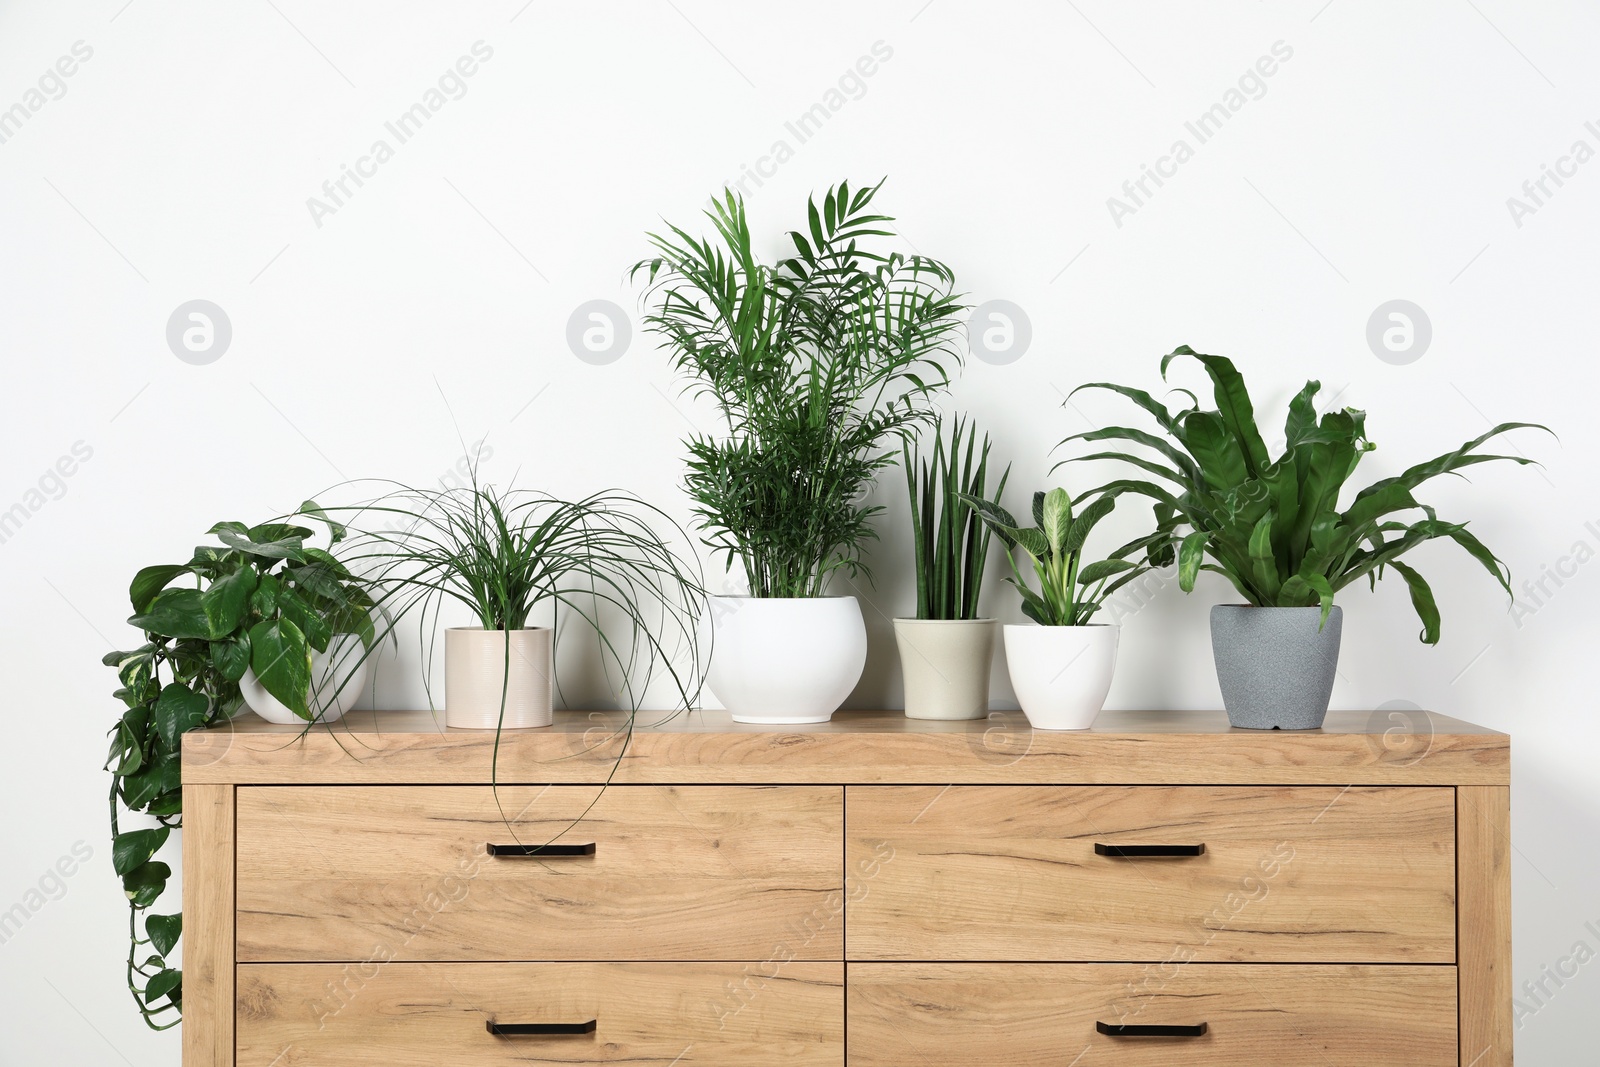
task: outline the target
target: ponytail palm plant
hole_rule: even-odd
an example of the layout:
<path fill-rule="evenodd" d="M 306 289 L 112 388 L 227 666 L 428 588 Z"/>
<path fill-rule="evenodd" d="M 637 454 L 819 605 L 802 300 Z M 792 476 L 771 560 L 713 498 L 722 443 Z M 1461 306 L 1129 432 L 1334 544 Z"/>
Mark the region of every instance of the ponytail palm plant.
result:
<path fill-rule="evenodd" d="M 383 606 L 397 618 L 417 611 L 425 672 L 430 664 L 440 611 L 448 602 L 467 608 L 484 630 L 509 632 L 527 627 L 535 607 L 552 605 L 558 639 L 566 616 L 596 637 L 604 670 L 618 689 L 619 703 L 637 709 L 651 681 L 664 675 L 680 707 L 692 707 L 698 696 L 700 672 L 698 624 L 705 593 L 697 566 L 675 550 L 654 524 L 678 529 L 669 517 L 631 494 L 609 490 L 569 502 L 537 491 L 498 488 L 480 481 L 475 467 L 467 485 L 439 489 L 399 486 L 372 503 L 356 508 L 348 523 L 354 533 L 343 559 L 382 595 Z M 431 674 L 424 673 L 424 686 L 431 692 Z"/>
<path fill-rule="evenodd" d="M 644 280 L 647 328 L 664 338 L 690 393 L 710 395 L 722 411 L 724 433 L 691 436 L 686 484 L 707 544 L 732 568 L 737 560 L 755 597 L 820 597 L 833 572 L 863 573 L 862 545 L 875 537 L 870 520 L 880 508 L 862 503 L 878 472 L 896 459 L 890 445 L 933 418 L 930 397 L 948 385 L 950 366 L 959 364 L 960 303 L 950 269 L 935 259 L 882 249 L 893 220 L 872 207 L 882 183 L 858 190 L 844 182 L 808 204 L 807 228 L 787 234 L 793 253 L 770 265 L 756 255 L 743 199 L 730 192 L 707 213 L 716 236 L 699 239 L 677 225 L 648 236 L 657 254 L 633 266 L 632 277 Z"/>
<path fill-rule="evenodd" d="M 1314 403 L 1321 384 L 1309 380 L 1289 403 L 1283 452 L 1272 457 L 1256 424 L 1254 406 L 1243 378 L 1230 360 L 1182 346 L 1160 360 L 1163 379 L 1173 361 L 1183 356 L 1200 362 L 1212 382 L 1215 410 L 1202 410 L 1193 392 L 1178 390 L 1190 403 L 1174 411 L 1145 391 L 1104 382 L 1078 387 L 1119 393 L 1153 418 L 1162 434 L 1117 425 L 1073 435 L 1064 441 L 1124 442 L 1140 449 L 1096 452 L 1074 460 L 1116 459 L 1162 480 L 1116 479 L 1093 493 L 1143 495 L 1153 500 L 1158 528 L 1138 543 L 1162 566 L 1176 558 L 1181 589 L 1192 592 L 1200 570 L 1224 575 L 1249 605 L 1320 608 L 1325 623 L 1338 591 L 1363 578 L 1373 587 L 1389 568 L 1404 579 L 1422 626 L 1420 640 L 1435 645 L 1440 637 L 1440 615 L 1432 589 L 1420 573 L 1401 558 L 1422 544 L 1439 539 L 1452 541 L 1474 558 L 1511 595 L 1509 568 L 1461 523 L 1440 519 L 1434 508 L 1416 499 L 1413 491 L 1430 479 L 1486 462 L 1531 463 L 1525 457 L 1476 451 L 1489 440 L 1516 428 L 1547 428 L 1530 423 L 1504 422 L 1449 452 L 1368 485 L 1341 507 L 1340 496 L 1364 455 L 1378 447 L 1366 437 L 1365 412 L 1347 408 L 1317 416 Z"/>

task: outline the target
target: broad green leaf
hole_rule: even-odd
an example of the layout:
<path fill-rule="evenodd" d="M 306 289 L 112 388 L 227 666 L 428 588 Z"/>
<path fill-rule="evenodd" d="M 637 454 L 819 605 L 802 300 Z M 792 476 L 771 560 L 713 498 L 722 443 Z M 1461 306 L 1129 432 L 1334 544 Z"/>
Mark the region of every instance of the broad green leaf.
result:
<path fill-rule="evenodd" d="M 325 652 L 332 637 L 332 631 L 327 621 L 290 586 L 281 586 L 277 595 L 277 607 L 283 618 L 294 623 L 304 636 L 306 641 L 315 652 Z"/>
<path fill-rule="evenodd" d="M 135 908 L 143 909 L 148 907 L 159 897 L 171 875 L 171 868 L 163 862 L 151 860 L 147 861 L 125 874 L 122 879 L 125 894 Z"/>
<path fill-rule="evenodd" d="M 167 827 L 160 827 L 118 833 L 113 840 L 113 863 L 115 872 L 120 876 L 126 875 L 151 859 L 168 838 L 170 832 Z"/>
<path fill-rule="evenodd" d="M 1089 535 L 1097 524 L 1111 512 L 1115 505 L 1115 494 L 1107 494 L 1099 497 L 1084 509 L 1072 523 L 1064 547 L 1066 552 L 1077 553 L 1082 551 Z"/>
<path fill-rule="evenodd" d="M 1291 451 L 1317 428 L 1317 417 L 1315 409 L 1315 396 L 1320 390 L 1320 382 L 1311 379 L 1290 402 L 1285 427 L 1286 449 Z"/>
<path fill-rule="evenodd" d="M 333 519 L 313 500 L 308 499 L 303 502 L 299 510 L 300 514 L 318 519 L 328 526 L 330 531 L 330 544 L 337 544 L 345 538 L 348 532 L 346 527 Z M 307 549 L 308 554 L 312 551 L 322 551 Z"/>
<path fill-rule="evenodd" d="M 153 598 L 178 575 L 191 572 L 187 565 L 157 565 L 143 568 L 135 576 L 130 586 L 129 593 L 132 609 L 136 614 L 147 611 Z"/>
<path fill-rule="evenodd" d="M 147 917 L 145 924 L 146 934 L 156 952 L 163 957 L 167 956 L 176 945 L 182 932 L 183 918 L 181 913 L 166 915 L 152 914 Z"/>
<path fill-rule="evenodd" d="M 1209 537 L 1206 531 L 1194 531 L 1183 538 L 1178 551 L 1178 568 L 1180 588 L 1185 592 L 1192 592 L 1203 560 Z"/>
<path fill-rule="evenodd" d="M 1237 486 L 1250 476 L 1237 442 L 1229 433 L 1223 421 L 1215 412 L 1197 411 L 1186 416 L 1183 422 L 1184 444 L 1199 463 L 1206 484 L 1215 490 L 1226 490 Z"/>
<path fill-rule="evenodd" d="M 210 643 L 210 658 L 212 666 L 229 682 L 238 682 L 250 665 L 250 647 L 247 633 L 240 633 L 232 637 Z"/>
<path fill-rule="evenodd" d="M 237 569 L 214 580 L 202 595 L 202 603 L 213 638 L 220 638 L 235 631 L 248 611 L 251 594 L 255 591 L 258 580 L 257 572 L 250 565 L 242 565 Z"/>
<path fill-rule="evenodd" d="M 1255 421 L 1252 402 L 1242 376 L 1229 358 L 1198 353 L 1187 346 L 1181 346 L 1162 360 L 1163 376 L 1169 361 L 1176 355 L 1189 355 L 1201 362 L 1213 382 L 1217 413 L 1231 438 L 1239 450 L 1248 474 L 1253 477 L 1258 476 L 1271 461 Z"/>
<path fill-rule="evenodd" d="M 1042 503 L 1042 517 L 1039 523 L 1049 547 L 1049 554 L 1053 557 L 1059 557 L 1067 551 L 1067 542 L 1073 526 L 1073 517 L 1070 498 L 1065 489 L 1058 487 L 1049 491 Z"/>
<path fill-rule="evenodd" d="M 285 523 L 267 523 L 251 527 L 247 532 L 250 541 L 258 545 L 294 541 L 303 541 L 314 536 L 314 531 L 301 526 Z"/>
<path fill-rule="evenodd" d="M 1093 585 L 1103 580 L 1131 569 L 1135 569 L 1139 565 L 1132 561 L 1123 559 L 1107 559 L 1090 564 L 1079 571 L 1078 580 L 1080 585 L 1088 586 Z"/>
<path fill-rule="evenodd" d="M 1051 558 L 1051 546 L 1042 530 L 1035 528 L 1015 530 L 1014 535 L 1015 543 L 1036 560 L 1047 560 Z"/>
<path fill-rule="evenodd" d="M 144 1001 L 147 1006 L 155 1003 L 164 996 L 169 996 L 173 1003 L 178 1004 L 181 999 L 181 970 L 167 968 L 160 971 L 149 979 L 145 990 Z"/>
<path fill-rule="evenodd" d="M 277 614 L 277 597 L 281 584 L 276 576 L 268 574 L 260 577 L 256 588 L 251 595 L 251 611 L 266 618 L 270 618 Z"/>
<path fill-rule="evenodd" d="M 196 693 L 183 683 L 170 683 L 162 689 L 154 710 L 152 722 L 157 732 L 168 750 L 178 751 L 181 734 L 204 723 L 209 709 L 209 701 L 203 693 Z"/>
<path fill-rule="evenodd" d="M 200 590 L 192 588 L 169 588 L 158 594 L 152 599 L 146 612 L 134 615 L 128 620 L 129 624 L 145 631 L 173 638 L 190 638 L 209 639 L 211 634 Z"/>
<path fill-rule="evenodd" d="M 220 524 L 214 531 L 219 539 L 231 548 L 257 558 L 277 560 L 281 559 L 298 560 L 303 558 L 301 536 L 290 536 L 265 542 L 257 542 L 250 537 L 248 531 L 241 532 L 233 527 L 237 524 Z"/>
<path fill-rule="evenodd" d="M 1250 535 L 1248 550 L 1251 568 L 1251 585 L 1258 590 L 1259 598 L 1258 603 L 1269 605 L 1276 603 L 1282 583 L 1277 562 L 1274 556 L 1271 537 L 1274 515 L 1269 511 L 1260 517 Z"/>
<path fill-rule="evenodd" d="M 156 800 L 163 795 L 181 788 L 181 767 L 178 753 L 171 752 L 142 767 L 137 773 L 124 777 L 121 781 L 120 789 L 126 806 L 132 811 L 144 811 Z"/>
<path fill-rule="evenodd" d="M 251 664 L 257 678 L 269 693 L 300 716 L 310 720 L 307 701 L 310 679 L 311 653 L 303 632 L 288 618 L 264 620 L 250 630 Z"/>

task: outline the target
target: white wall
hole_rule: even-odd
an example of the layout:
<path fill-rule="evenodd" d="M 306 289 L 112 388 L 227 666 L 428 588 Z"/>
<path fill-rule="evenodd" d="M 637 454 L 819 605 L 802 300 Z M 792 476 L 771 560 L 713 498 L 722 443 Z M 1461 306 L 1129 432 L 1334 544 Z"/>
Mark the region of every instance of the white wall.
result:
<path fill-rule="evenodd" d="M 1544 469 L 1489 468 L 1430 489 L 1445 516 L 1466 518 L 1523 580 L 1565 569 L 1513 619 L 1489 578 L 1446 548 L 1418 553 L 1446 614 L 1441 645 L 1421 647 L 1402 585 L 1350 590 L 1337 707 L 1408 701 L 1513 733 L 1517 985 L 1585 943 L 1600 949 L 1600 805 L 1592 699 L 1600 538 L 1592 337 L 1600 163 L 1584 165 L 1517 218 L 1506 202 L 1582 143 L 1600 149 L 1593 54 L 1600 12 L 1579 3 L 1330 1 L 1175 4 L 924 2 L 752 5 L 693 0 L 579 3 L 44 2 L 0 4 L 0 109 L 40 104 L 0 147 L 0 304 L 7 386 L 0 510 L 22 502 L 28 518 L 0 546 L 8 732 L 1 778 L 0 906 L 43 904 L 0 948 L 0 1062 L 177 1064 L 177 1037 L 145 1033 L 120 982 L 126 911 L 109 868 L 102 761 L 114 680 L 97 658 L 132 639 L 123 589 L 138 566 L 182 557 L 214 520 L 265 518 L 348 476 L 432 481 L 461 456 L 458 434 L 491 442 L 490 474 L 565 495 L 621 484 L 685 516 L 677 438 L 711 413 L 678 399 L 664 358 L 638 330 L 620 360 L 600 367 L 576 358 L 564 339 L 570 314 L 590 299 L 636 308 L 624 274 L 658 219 L 691 220 L 714 186 L 760 164 L 772 176 L 749 186 L 752 215 L 774 251 L 812 189 L 890 175 L 883 199 L 917 249 L 952 262 L 974 300 L 1011 300 L 1031 320 L 1032 346 L 1012 364 L 973 361 L 949 401 L 991 428 L 1020 488 L 1043 484 L 1058 439 L 1123 411 L 1095 397 L 1063 409 L 1062 392 L 1099 377 L 1156 386 L 1156 355 L 1180 343 L 1234 356 L 1272 412 L 1310 375 L 1370 413 L 1372 478 L 1447 449 L 1503 418 L 1548 421 L 1562 438 L 1514 438 Z M 1173 588 L 1127 622 L 1113 707 L 1217 708 L 1205 619 L 1221 588 L 1184 598 Z M 1600 963 L 1528 1006 L 1518 1038 L 1524 1063 L 1576 1062 L 1600 1002 Z M 174 308 L 198 297 L 226 310 L 232 344 L 204 367 L 176 359 L 164 334 Z M 1379 360 L 1364 336 L 1373 310 L 1397 297 L 1426 309 L 1433 341 L 1406 366 Z M 384 130 L 480 40 L 493 53 L 407 144 Z M 1273 50 L 1292 53 L 1206 144 L 1185 129 Z M 334 211 L 315 219 L 306 202 L 383 137 L 396 151 Z M 1107 203 L 1183 138 L 1194 155 L 1132 213 L 1115 220 Z M 881 550 L 871 600 L 886 618 L 913 604 L 904 553 Z M 893 646 L 881 621 L 858 706 L 898 700 Z M 94 855 L 50 900 L 29 891 L 80 840 Z M 78 41 L 93 54 L 45 100 L 27 94 Z M 817 103 L 838 107 L 804 144 L 785 126 Z M 418 703 L 410 671 L 388 671 L 380 701 Z M 897 473 L 880 487 L 891 542 L 904 518 Z M 43 475 L 75 449 L 93 452 L 59 482 Z M 840 78 L 877 50 L 870 78 Z M 782 166 L 759 163 L 784 140 Z"/>

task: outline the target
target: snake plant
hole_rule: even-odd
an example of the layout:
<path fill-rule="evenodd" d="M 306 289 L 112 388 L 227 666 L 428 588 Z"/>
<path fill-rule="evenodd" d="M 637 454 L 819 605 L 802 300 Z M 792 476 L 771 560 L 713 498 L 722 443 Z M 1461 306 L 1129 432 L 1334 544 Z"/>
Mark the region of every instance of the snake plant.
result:
<path fill-rule="evenodd" d="M 978 603 L 992 532 L 967 499 L 990 499 L 987 483 L 990 440 L 985 434 L 980 447 L 976 427 L 956 417 L 946 443 L 942 423 L 935 423 L 933 456 L 924 460 L 915 441 L 903 445 L 903 462 L 910 500 L 918 601 L 916 618 L 931 620 L 978 620 Z M 992 499 L 997 503 L 1010 474 L 1007 466 L 993 490 Z"/>

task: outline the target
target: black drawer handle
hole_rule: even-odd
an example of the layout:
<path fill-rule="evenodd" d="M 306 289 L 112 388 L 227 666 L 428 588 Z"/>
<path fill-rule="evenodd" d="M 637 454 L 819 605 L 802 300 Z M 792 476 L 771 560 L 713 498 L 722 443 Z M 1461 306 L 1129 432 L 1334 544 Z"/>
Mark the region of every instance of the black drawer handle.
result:
<path fill-rule="evenodd" d="M 492 1035 L 501 1037 L 579 1035 L 594 1033 L 597 1028 L 597 1020 L 589 1020 L 584 1022 L 570 1023 L 539 1023 L 501 1024 L 491 1021 L 486 1023 L 487 1032 Z"/>
<path fill-rule="evenodd" d="M 1191 1025 L 1129 1024 L 1110 1024 L 1098 1020 L 1095 1027 L 1100 1034 L 1115 1037 L 1197 1037 L 1205 1035 L 1209 1029 L 1206 1021 Z"/>
<path fill-rule="evenodd" d="M 1203 855 L 1205 851 L 1204 843 L 1181 845 L 1139 844 L 1115 845 L 1096 842 L 1094 848 L 1096 855 L 1120 858 L 1145 857 L 1191 857 Z"/>
<path fill-rule="evenodd" d="M 580 844 L 564 844 L 556 843 L 541 845 L 497 844 L 491 843 L 486 846 L 489 856 L 501 858 L 537 858 L 591 856 L 596 855 L 596 844 L 591 842 Z"/>

